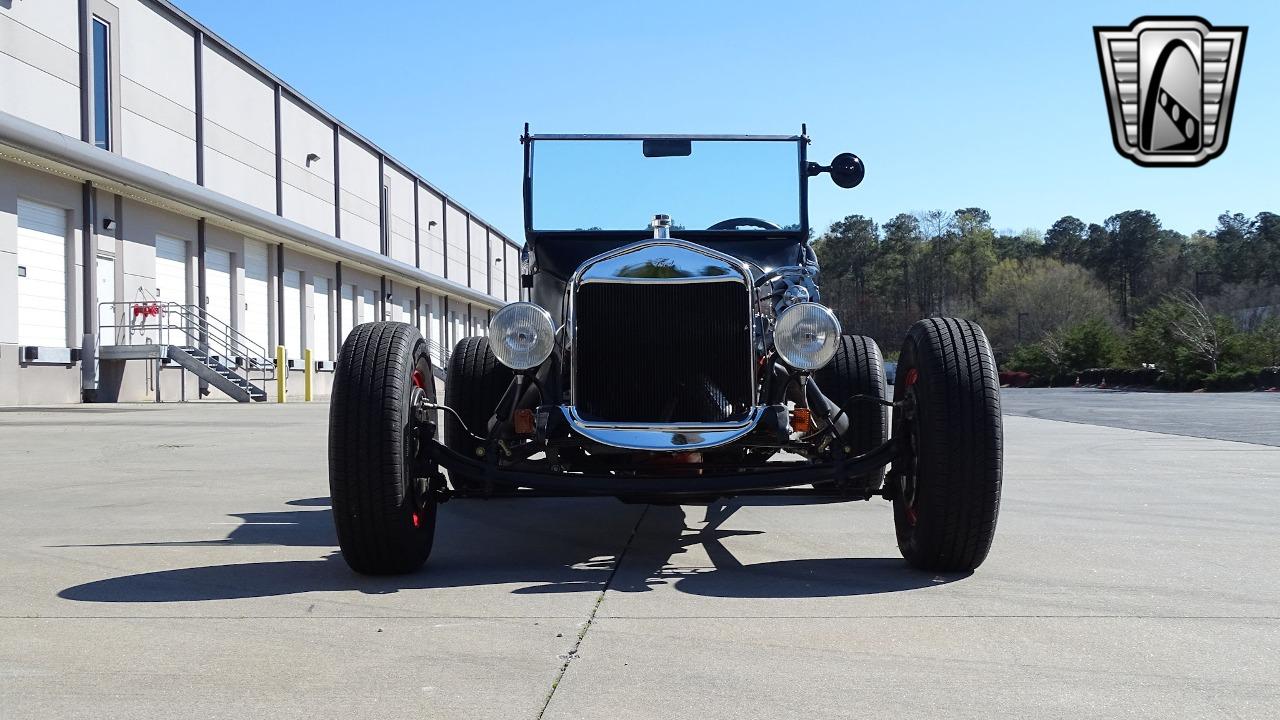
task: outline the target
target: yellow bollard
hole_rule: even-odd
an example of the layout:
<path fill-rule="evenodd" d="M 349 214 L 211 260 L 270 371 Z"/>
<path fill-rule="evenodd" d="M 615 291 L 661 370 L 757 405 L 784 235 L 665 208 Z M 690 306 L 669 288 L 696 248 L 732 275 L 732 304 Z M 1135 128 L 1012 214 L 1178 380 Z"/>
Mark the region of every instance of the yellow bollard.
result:
<path fill-rule="evenodd" d="M 277 400 L 280 403 L 286 403 L 286 391 L 288 370 L 286 356 L 286 348 L 282 345 L 278 345 L 276 349 L 276 378 Z"/>
<path fill-rule="evenodd" d="M 308 402 L 313 401 L 313 376 L 314 372 L 313 355 L 313 351 L 309 348 L 304 350 L 304 400 Z"/>

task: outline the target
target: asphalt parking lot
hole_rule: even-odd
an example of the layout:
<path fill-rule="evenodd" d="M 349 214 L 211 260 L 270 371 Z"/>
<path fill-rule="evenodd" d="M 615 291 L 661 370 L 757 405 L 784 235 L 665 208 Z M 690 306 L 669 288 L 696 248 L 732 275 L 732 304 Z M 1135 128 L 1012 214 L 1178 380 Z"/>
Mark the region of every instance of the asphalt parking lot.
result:
<path fill-rule="evenodd" d="M 898 557 L 887 503 L 797 504 L 761 500 L 710 507 L 630 506 L 610 500 L 457 501 L 442 507 L 434 557 L 421 573 L 393 580 L 352 575 L 337 555 L 326 495 L 325 405 L 100 406 L 0 411 L 0 718 L 352 718 L 375 717 L 555 718 L 1010 717 L 1266 718 L 1280 703 L 1280 447 L 1257 436 L 1260 413 L 1280 414 L 1277 395 L 1202 396 L 1199 415 L 1213 418 L 1211 430 L 1168 434 L 1184 396 L 1149 396 L 1135 413 L 1131 394 L 1025 390 L 1007 395 L 1005 497 L 994 549 L 986 564 L 969 577 L 911 572 Z M 1188 436 L 1246 437 L 1251 443 Z"/>

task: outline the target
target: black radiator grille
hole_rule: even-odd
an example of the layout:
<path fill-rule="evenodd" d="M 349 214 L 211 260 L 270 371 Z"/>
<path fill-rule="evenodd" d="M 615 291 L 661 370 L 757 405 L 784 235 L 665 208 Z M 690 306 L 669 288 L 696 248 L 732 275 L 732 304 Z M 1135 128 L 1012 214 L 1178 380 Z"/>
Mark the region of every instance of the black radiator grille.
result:
<path fill-rule="evenodd" d="M 748 314 L 748 293 L 741 284 L 730 282 L 697 283 L 589 283 L 578 289 L 575 304 L 575 404 L 583 419 L 623 422 L 719 422 L 742 417 L 753 403 L 751 343 Z"/>

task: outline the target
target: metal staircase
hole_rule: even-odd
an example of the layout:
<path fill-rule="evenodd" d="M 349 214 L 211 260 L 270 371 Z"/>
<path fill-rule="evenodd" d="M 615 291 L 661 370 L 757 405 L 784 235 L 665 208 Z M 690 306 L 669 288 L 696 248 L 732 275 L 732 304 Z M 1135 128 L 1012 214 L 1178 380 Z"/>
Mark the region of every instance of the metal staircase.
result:
<path fill-rule="evenodd" d="M 129 302 L 101 302 L 100 318 L 113 318 L 112 324 L 100 324 L 98 336 L 98 356 L 104 359 L 152 359 L 160 362 L 167 359 L 195 374 L 205 382 L 238 402 L 264 402 L 268 397 L 265 389 L 280 371 L 264 347 L 200 307 L 158 300 L 144 290 L 139 290 L 140 299 Z"/>
<path fill-rule="evenodd" d="M 187 346 L 169 345 L 167 349 L 167 357 L 196 375 L 238 402 L 263 402 L 267 400 L 267 395 L 264 389 L 256 385 L 224 364 L 219 356 L 210 355 L 195 347 Z"/>

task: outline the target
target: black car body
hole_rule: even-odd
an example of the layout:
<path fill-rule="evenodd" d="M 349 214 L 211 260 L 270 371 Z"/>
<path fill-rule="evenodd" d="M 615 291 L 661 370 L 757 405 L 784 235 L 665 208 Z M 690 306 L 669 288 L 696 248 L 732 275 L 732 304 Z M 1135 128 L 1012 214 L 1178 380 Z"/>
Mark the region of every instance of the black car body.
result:
<path fill-rule="evenodd" d="M 489 417 L 446 418 L 488 441 L 481 446 L 457 431 L 451 452 L 441 453 L 441 464 L 468 479 L 456 491 L 486 493 L 522 489 L 651 498 L 662 495 L 715 497 L 733 493 L 818 485 L 825 492 L 864 497 L 880 491 L 881 468 L 892 456 L 891 442 L 856 448 L 841 439 L 850 419 L 839 407 L 849 397 L 831 398 L 810 370 L 789 366 L 775 348 L 776 318 L 791 305 L 820 302 L 816 259 L 808 241 L 807 181 L 811 172 L 805 136 L 708 136 L 524 135 L 526 243 L 520 276 L 530 302 L 546 311 L 556 340 L 545 360 L 517 374 Z M 752 148 L 770 144 L 769 160 L 777 161 L 779 147 L 791 156 L 785 168 L 794 221 L 786 225 L 755 217 L 721 218 L 705 227 L 672 226 L 664 205 L 631 220 L 647 229 L 544 227 L 539 221 L 537 160 L 546 148 L 569 144 L 591 147 L 606 143 L 622 148 L 642 162 L 666 163 L 692 158 L 706 148 Z M 450 387 L 445 405 L 471 407 L 475 382 Z M 504 321 L 502 310 L 493 320 L 487 350 L 502 360 Z M 520 412 L 533 413 L 533 434 L 515 426 Z M 839 326 L 830 313 L 826 344 L 839 340 Z M 883 385 L 868 389 L 873 403 L 883 398 Z M 871 413 L 882 423 L 883 407 L 872 404 Z M 798 430 L 794 411 L 806 418 Z"/>
<path fill-rule="evenodd" d="M 438 505 L 451 499 L 537 496 L 613 496 L 629 502 L 703 502 L 750 493 L 789 493 L 850 501 L 882 496 L 892 501 L 899 548 L 912 565 L 933 570 L 974 568 L 985 559 L 993 537 L 1002 480 L 1002 436 L 996 367 L 984 334 L 972 321 L 926 317 L 907 330 L 890 394 L 880 349 L 870 337 L 844 333 L 834 313 L 822 304 L 807 210 L 808 178 L 827 172 L 840 187 L 855 187 L 864 177 L 861 160 L 846 152 L 825 166 L 807 160 L 807 136 L 668 135 L 535 135 L 523 134 L 525 244 L 519 269 L 523 299 L 500 308 L 490 320 L 487 337 L 462 338 L 448 357 L 443 403 L 436 398 L 432 362 L 421 334 L 408 324 L 383 322 L 358 325 L 344 343 L 336 368 L 330 423 L 330 487 L 340 546 L 350 567 L 364 573 L 396 573 L 417 569 L 430 554 Z"/>

